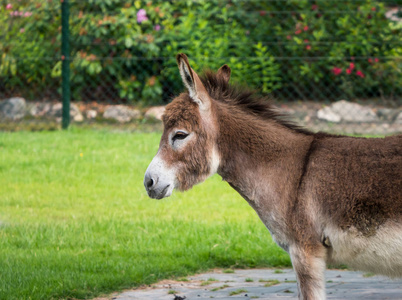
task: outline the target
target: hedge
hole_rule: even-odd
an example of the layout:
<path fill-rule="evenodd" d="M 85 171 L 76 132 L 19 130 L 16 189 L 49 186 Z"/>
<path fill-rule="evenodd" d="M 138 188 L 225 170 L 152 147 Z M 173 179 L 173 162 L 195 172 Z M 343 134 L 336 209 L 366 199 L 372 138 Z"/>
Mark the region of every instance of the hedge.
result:
<path fill-rule="evenodd" d="M 335 1 L 279 0 L 261 1 L 255 0 L 141 1 L 99 0 L 79 1 L 70 1 L 71 80 L 73 100 L 96 100 L 145 104 L 154 104 L 168 101 L 181 87 L 174 57 L 179 52 L 186 52 L 195 69 L 209 68 L 216 69 L 225 62 L 233 68 L 233 80 L 245 83 L 263 93 L 270 93 L 279 98 L 294 100 L 310 98 L 335 100 L 340 97 L 357 98 L 384 98 L 399 99 L 402 92 L 402 62 L 401 23 L 391 21 L 385 17 L 385 13 L 400 1 Z M 61 38 L 59 1 L 33 1 L 21 0 L 3 4 L 0 11 L 0 24 L 3 34 L 0 44 L 0 93 L 4 96 L 20 94 L 30 99 L 59 97 L 61 70 L 60 50 Z"/>

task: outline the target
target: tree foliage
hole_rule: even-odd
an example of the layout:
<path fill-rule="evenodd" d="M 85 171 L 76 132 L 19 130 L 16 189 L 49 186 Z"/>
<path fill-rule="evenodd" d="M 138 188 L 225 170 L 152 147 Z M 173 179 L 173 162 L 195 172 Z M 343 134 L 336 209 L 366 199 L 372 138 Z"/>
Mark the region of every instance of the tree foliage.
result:
<path fill-rule="evenodd" d="M 278 97 L 295 99 L 339 97 L 392 97 L 402 93 L 402 64 L 401 27 L 384 17 L 390 2 L 365 0 L 353 1 L 295 1 L 215 0 L 145 1 L 99 0 L 79 1 L 70 1 L 71 76 L 73 99 L 121 101 L 149 104 L 165 101 L 181 87 L 174 56 L 180 52 L 186 53 L 195 69 L 210 68 L 215 70 L 225 62 L 233 68 L 233 80 L 244 83 L 265 93 L 272 93 Z M 40 1 L 5 1 L 0 11 L 0 25 L 3 30 L 0 46 L 0 91 L 4 94 L 23 94 L 29 98 L 60 92 L 61 64 L 61 53 L 60 2 L 52 0 Z"/>

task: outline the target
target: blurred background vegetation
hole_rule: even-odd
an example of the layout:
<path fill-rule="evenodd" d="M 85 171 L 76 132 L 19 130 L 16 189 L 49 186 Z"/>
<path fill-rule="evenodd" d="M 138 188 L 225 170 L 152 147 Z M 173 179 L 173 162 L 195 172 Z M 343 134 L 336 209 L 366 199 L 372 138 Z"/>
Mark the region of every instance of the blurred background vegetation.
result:
<path fill-rule="evenodd" d="M 182 87 L 176 67 L 175 55 L 180 52 L 187 53 L 195 70 L 199 70 L 206 67 L 216 69 L 224 63 L 229 64 L 233 71 L 233 79 L 253 87 L 264 93 L 269 93 L 279 100 L 319 100 L 332 101 L 344 98 L 350 100 L 382 99 L 401 101 L 402 87 L 402 1 L 345 0 L 263 0 L 181 0 L 171 1 L 71 0 L 70 5 L 71 81 L 73 101 L 98 101 L 108 103 L 128 103 L 136 105 L 150 105 L 168 102 Z M 43 1 L 2 1 L 0 12 L 0 26 L 2 30 L 0 42 L 0 98 L 21 96 L 29 100 L 59 100 L 61 91 L 61 40 L 60 1 L 49 0 Z"/>

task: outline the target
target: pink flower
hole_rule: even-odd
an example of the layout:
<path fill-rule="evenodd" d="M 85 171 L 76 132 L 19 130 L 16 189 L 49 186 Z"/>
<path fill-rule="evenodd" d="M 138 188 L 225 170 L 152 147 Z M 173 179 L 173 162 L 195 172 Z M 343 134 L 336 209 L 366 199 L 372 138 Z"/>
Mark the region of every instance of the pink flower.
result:
<path fill-rule="evenodd" d="M 10 3 L 6 5 L 6 9 L 9 10 L 13 9 L 12 8 L 12 4 Z"/>
<path fill-rule="evenodd" d="M 156 31 L 159 31 L 161 28 L 162 27 L 158 24 L 154 26 L 154 30 Z"/>
<path fill-rule="evenodd" d="M 313 4 L 311 8 L 313 10 L 317 10 L 318 9 L 318 5 L 314 4 Z"/>
<path fill-rule="evenodd" d="M 148 17 L 146 15 L 146 11 L 144 9 L 140 9 L 137 13 L 137 22 L 140 23 L 141 23 L 148 20 Z"/>
<path fill-rule="evenodd" d="M 355 59 L 355 57 L 353 56 L 350 58 L 353 62 Z"/>
<path fill-rule="evenodd" d="M 25 32 L 25 28 L 21 28 L 20 31 L 20 33 L 24 33 Z"/>
<path fill-rule="evenodd" d="M 332 70 L 333 74 L 336 76 L 340 75 L 342 73 L 342 69 L 337 67 L 334 67 Z"/>
<path fill-rule="evenodd" d="M 309 40 L 308 39 L 304 39 L 304 43 L 309 43 Z"/>
<path fill-rule="evenodd" d="M 351 70 L 353 70 L 355 68 L 355 64 L 354 63 L 350 63 L 349 68 Z"/>
<path fill-rule="evenodd" d="M 376 7 L 372 7 L 371 9 L 372 11 L 376 11 Z"/>
<path fill-rule="evenodd" d="M 32 14 L 32 12 L 25 12 L 24 15 L 24 17 L 30 17 Z"/>
<path fill-rule="evenodd" d="M 303 32 L 301 31 L 303 30 L 298 29 L 300 30 L 296 30 L 295 33 L 297 35 Z"/>
<path fill-rule="evenodd" d="M 346 71 L 346 72 L 349 76 L 352 72 L 352 70 L 348 68 Z"/>
<path fill-rule="evenodd" d="M 287 38 L 289 40 L 293 39 L 292 38 L 291 35 L 287 35 L 286 39 Z"/>
<path fill-rule="evenodd" d="M 380 61 L 378 60 L 380 59 L 376 58 L 374 60 L 376 63 Z"/>
<path fill-rule="evenodd" d="M 311 50 L 311 45 L 307 45 L 306 48 L 307 50 Z"/>
<path fill-rule="evenodd" d="M 304 28 L 304 31 L 308 31 L 309 27 L 308 26 L 304 26 L 303 30 Z"/>
<path fill-rule="evenodd" d="M 365 76 L 362 71 L 358 70 L 357 72 L 356 70 L 356 75 L 362 78 L 366 77 Z"/>
<path fill-rule="evenodd" d="M 370 63 L 374 62 L 373 61 L 372 58 L 369 58 L 368 61 Z"/>

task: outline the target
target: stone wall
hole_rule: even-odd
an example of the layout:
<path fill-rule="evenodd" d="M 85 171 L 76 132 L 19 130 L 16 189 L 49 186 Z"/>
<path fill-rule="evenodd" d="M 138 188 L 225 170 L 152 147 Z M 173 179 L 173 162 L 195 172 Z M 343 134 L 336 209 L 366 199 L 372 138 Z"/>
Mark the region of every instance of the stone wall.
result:
<path fill-rule="evenodd" d="M 402 107 L 392 108 L 373 105 L 362 105 L 342 100 L 326 106 L 320 103 L 314 102 L 291 102 L 284 104 L 278 104 L 280 110 L 284 110 L 296 122 L 314 131 L 325 131 L 339 133 L 362 134 L 385 134 L 402 133 Z M 152 107 L 141 110 L 127 105 L 105 105 L 94 102 L 92 103 L 71 103 L 70 108 L 70 115 L 71 121 L 77 123 L 91 121 L 111 120 L 117 123 L 128 123 L 146 119 L 161 120 L 165 107 L 161 106 Z M 53 102 L 26 102 L 24 98 L 15 97 L 0 101 L 0 120 L 3 122 L 18 122 L 27 119 L 52 120 L 60 123 L 62 116 L 62 103 Z"/>

